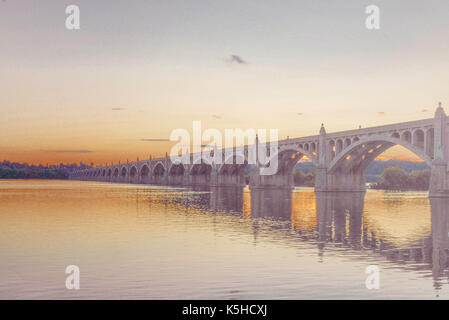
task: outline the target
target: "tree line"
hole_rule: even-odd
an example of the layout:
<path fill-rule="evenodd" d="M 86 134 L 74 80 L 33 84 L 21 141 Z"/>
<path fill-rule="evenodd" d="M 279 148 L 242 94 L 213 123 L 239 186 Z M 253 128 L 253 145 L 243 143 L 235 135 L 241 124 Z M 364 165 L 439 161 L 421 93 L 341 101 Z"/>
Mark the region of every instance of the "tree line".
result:
<path fill-rule="evenodd" d="M 420 171 L 415 170 L 409 173 L 396 166 L 397 167 L 390 167 L 384 170 L 381 176 L 380 180 L 370 186 L 370 188 L 375 189 L 400 190 L 428 190 L 430 182 L 430 170 L 426 170 Z"/>
<path fill-rule="evenodd" d="M 380 176 L 379 180 L 369 186 L 373 189 L 398 190 L 428 190 L 430 181 L 430 170 L 414 170 L 409 173 L 397 166 L 393 166 L 385 169 Z M 313 187 L 315 184 L 315 170 L 311 171 L 307 174 L 302 173 L 302 171 L 297 168 L 294 172 L 294 182 L 295 186 L 304 186 Z"/>
<path fill-rule="evenodd" d="M 87 165 L 82 163 L 78 164 L 69 164 L 49 165 L 45 166 L 41 164 L 39 165 L 31 165 L 27 163 L 19 163 L 6 161 L 0 162 L 0 179 L 68 179 L 69 175 L 72 171 L 77 170 L 91 168 L 93 165 Z"/>

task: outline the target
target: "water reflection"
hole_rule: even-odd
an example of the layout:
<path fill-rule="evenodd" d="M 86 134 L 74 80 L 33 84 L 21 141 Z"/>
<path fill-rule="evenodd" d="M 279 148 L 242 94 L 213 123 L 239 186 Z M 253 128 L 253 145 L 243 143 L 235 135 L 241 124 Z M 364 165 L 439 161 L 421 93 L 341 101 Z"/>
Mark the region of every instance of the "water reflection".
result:
<path fill-rule="evenodd" d="M 267 230 L 272 237 L 285 238 L 285 233 L 280 234 L 279 231 L 294 232 L 298 241 L 308 241 L 315 244 L 318 250 L 318 257 L 321 262 L 325 261 L 327 250 L 335 248 L 344 248 L 360 254 L 373 255 L 384 258 L 396 267 L 416 271 L 431 270 L 433 278 L 433 286 L 437 291 L 441 289 L 443 282 L 449 282 L 449 199 L 441 198 L 426 199 L 422 197 L 407 199 L 407 195 L 389 195 L 380 199 L 378 196 L 366 199 L 366 192 L 315 193 L 311 190 L 271 189 L 251 189 L 240 187 L 200 187 L 193 189 L 169 189 L 159 194 L 152 192 L 141 197 L 149 200 L 146 204 L 150 207 L 155 204 L 163 205 L 166 211 L 168 206 L 175 206 L 184 210 L 187 215 L 190 210 L 200 210 L 212 213 L 239 216 L 251 222 L 254 241 L 256 245 L 262 229 Z M 409 201 L 418 201 L 418 204 L 429 200 L 431 212 L 430 232 L 421 231 L 414 233 L 412 238 L 404 237 L 405 230 L 414 230 L 427 217 L 408 208 L 409 212 L 402 212 Z M 401 217 L 397 217 L 392 210 L 395 206 L 402 209 Z M 399 233 L 400 242 L 395 238 L 393 232 Z M 392 223 L 395 229 L 385 233 Z M 365 201 L 369 203 L 370 209 L 365 209 Z M 142 202 L 136 197 L 136 207 Z M 354 256 L 356 260 L 361 256 Z M 384 213 L 389 219 L 384 218 Z"/>
<path fill-rule="evenodd" d="M 364 204 L 365 193 L 359 192 L 353 193 L 345 192 L 343 193 L 317 193 L 316 197 L 318 226 L 317 230 L 320 246 L 324 246 L 324 243 L 331 241 L 344 243 L 350 245 L 355 248 L 360 248 L 361 242 L 362 221 Z"/>
<path fill-rule="evenodd" d="M 432 270 L 435 290 L 441 288 L 441 281 L 449 281 L 449 199 L 441 198 L 430 198 L 431 218 L 431 233 L 398 246 L 394 241 L 380 232 L 378 226 L 372 226 L 364 220 L 366 192 L 317 193 L 314 197 L 311 191 L 297 192 L 287 189 L 247 189 L 226 187 L 228 188 L 213 188 L 206 197 L 210 196 L 210 209 L 214 212 L 228 212 L 241 213 L 244 217 L 253 219 L 253 232 L 256 240 L 259 232 L 259 218 L 282 222 L 288 222 L 291 229 L 301 236 L 301 240 L 311 240 L 316 243 L 320 259 L 324 258 L 326 246 L 338 246 L 365 253 L 374 254 L 385 257 L 388 261 L 406 269 L 419 270 Z M 393 198 L 392 202 L 401 205 L 401 199 Z"/>
<path fill-rule="evenodd" d="M 158 298 L 182 298 L 188 296 L 199 298 L 290 298 L 374 297 L 364 288 L 365 266 L 374 264 L 382 267 L 382 298 L 394 291 L 393 297 L 431 297 L 444 294 L 449 278 L 449 199 L 428 198 L 426 193 L 391 193 L 380 191 L 369 191 L 365 193 L 314 193 L 312 189 L 256 189 L 224 187 L 186 189 L 83 182 L 22 182 L 5 182 L 0 187 L 1 222 L 0 233 L 0 297 L 72 297 L 60 287 L 66 264 L 79 263 L 89 280 L 90 289 L 79 293 L 80 297 L 107 297 Z"/>
<path fill-rule="evenodd" d="M 243 197 L 244 193 L 243 191 L 244 187 L 212 187 L 210 201 L 210 209 L 214 212 L 220 211 L 229 213 L 230 212 L 243 212 Z"/>
<path fill-rule="evenodd" d="M 443 281 L 447 282 L 449 275 L 448 270 L 449 260 L 448 262 L 449 234 L 449 220 L 448 216 L 449 212 L 449 199 L 445 198 L 430 198 L 431 212 L 431 236 L 432 240 L 431 244 L 432 248 L 432 270 L 434 281 L 434 285 L 435 289 L 441 289 Z"/>
<path fill-rule="evenodd" d="M 253 189 L 250 191 L 251 199 L 251 217 L 255 219 L 258 218 L 267 218 L 283 220 L 291 220 L 292 196 L 292 190 L 280 188 L 280 189 L 262 189 Z"/>

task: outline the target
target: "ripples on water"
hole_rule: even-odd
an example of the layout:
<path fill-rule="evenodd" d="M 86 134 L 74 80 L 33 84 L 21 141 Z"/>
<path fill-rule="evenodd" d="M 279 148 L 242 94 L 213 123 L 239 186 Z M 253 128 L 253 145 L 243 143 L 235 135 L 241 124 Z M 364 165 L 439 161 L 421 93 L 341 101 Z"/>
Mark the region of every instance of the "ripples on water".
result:
<path fill-rule="evenodd" d="M 312 189 L 297 189 L 293 191 L 216 188 L 205 190 L 73 181 L 8 181 L 0 183 L 0 298 L 63 299 L 69 298 L 140 299 L 297 299 L 360 298 L 364 299 L 395 298 L 447 298 L 448 282 L 447 257 L 449 200 L 428 199 L 427 193 L 369 191 L 365 194 L 320 194 L 316 197 Z M 72 264 L 80 266 L 82 290 L 70 291 L 65 288 L 65 267 Z M 365 286 L 365 267 L 375 264 L 381 270 L 380 290 L 367 290 Z"/>

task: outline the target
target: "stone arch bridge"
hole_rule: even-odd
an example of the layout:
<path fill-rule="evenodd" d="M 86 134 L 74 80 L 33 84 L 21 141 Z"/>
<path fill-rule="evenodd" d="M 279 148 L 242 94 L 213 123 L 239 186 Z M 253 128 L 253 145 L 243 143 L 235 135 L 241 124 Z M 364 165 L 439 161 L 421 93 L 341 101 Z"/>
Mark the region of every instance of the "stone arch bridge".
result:
<path fill-rule="evenodd" d="M 449 120 L 440 104 L 433 118 L 374 127 L 329 133 L 322 126 L 319 135 L 277 141 L 277 149 L 268 157 L 277 157 L 277 169 L 274 174 L 266 175 L 260 174 L 263 166 L 259 164 L 250 166 L 249 177 L 249 188 L 293 188 L 293 172 L 295 164 L 304 156 L 317 165 L 315 192 L 365 191 L 364 170 L 379 155 L 393 146 L 400 145 L 414 153 L 431 167 L 431 180 L 429 193 L 430 197 L 449 197 Z M 248 165 L 248 145 L 242 153 L 235 152 L 232 161 L 228 164 L 225 150 L 215 150 L 210 153 L 220 152 L 223 164 L 202 160 L 194 161 L 194 156 L 190 155 L 190 164 L 173 163 L 167 155 L 162 158 L 145 160 L 98 167 L 73 172 L 69 179 L 80 180 L 143 184 L 175 185 L 246 186 L 245 175 Z M 259 144 L 257 137 L 254 146 L 259 147 L 270 146 Z"/>

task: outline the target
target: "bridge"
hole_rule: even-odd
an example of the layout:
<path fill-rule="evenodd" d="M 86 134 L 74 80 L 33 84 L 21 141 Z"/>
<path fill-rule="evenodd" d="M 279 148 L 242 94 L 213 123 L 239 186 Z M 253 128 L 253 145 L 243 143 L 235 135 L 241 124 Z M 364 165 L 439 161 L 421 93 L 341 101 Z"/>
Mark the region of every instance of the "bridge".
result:
<path fill-rule="evenodd" d="M 254 145 L 244 147 L 242 152 L 235 151 L 230 162 L 226 157 L 228 153 L 226 149 L 208 151 L 213 156 L 217 152 L 221 161 L 214 161 L 218 157 L 208 157 L 209 161 L 190 153 L 188 164 L 173 162 L 167 153 L 165 157 L 96 167 L 73 172 L 69 178 L 73 180 L 99 181 L 124 183 L 192 186 L 200 185 L 207 186 L 243 186 L 247 184 L 244 173 L 248 163 L 250 147 L 267 149 L 270 159 L 277 158 L 277 171 L 268 175 L 262 173 L 267 164 L 261 165 L 258 161 L 250 167 L 249 188 L 293 188 L 293 170 L 298 161 L 306 157 L 316 165 L 315 192 L 365 192 L 365 180 L 364 171 L 373 160 L 388 149 L 396 145 L 402 146 L 415 154 L 428 164 L 431 169 L 429 197 L 449 197 L 449 120 L 440 103 L 435 113 L 434 118 L 331 133 L 327 133 L 323 124 L 318 135 L 277 141 L 277 149 L 270 148 L 270 143 L 261 144 L 256 137 Z"/>

